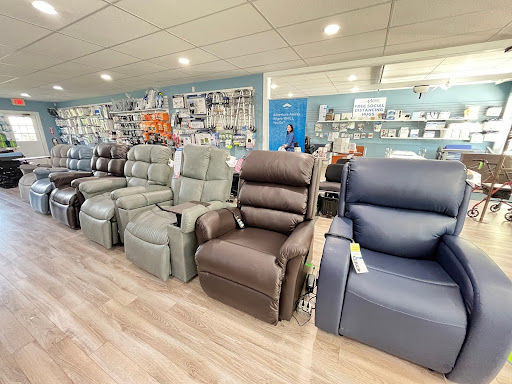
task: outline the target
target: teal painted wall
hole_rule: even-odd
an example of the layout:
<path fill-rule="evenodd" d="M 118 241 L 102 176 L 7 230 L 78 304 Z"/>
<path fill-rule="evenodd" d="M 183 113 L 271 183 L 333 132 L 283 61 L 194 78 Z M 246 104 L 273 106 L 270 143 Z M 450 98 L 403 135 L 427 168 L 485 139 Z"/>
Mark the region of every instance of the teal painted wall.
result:
<path fill-rule="evenodd" d="M 354 98 L 387 97 L 386 110 L 393 109 L 409 113 L 416 111 L 450 111 L 452 116 L 461 116 L 467 104 L 481 105 L 481 120 L 484 119 L 485 110 L 490 106 L 505 106 L 511 91 L 512 81 L 498 85 L 492 84 L 466 85 L 454 86 L 446 91 L 440 88 L 432 89 L 420 98 L 409 89 L 336 95 L 308 97 L 308 107 L 306 127 L 306 135 L 313 137 L 313 143 L 326 144 L 328 140 L 315 136 L 314 127 L 318 119 L 319 106 L 326 103 L 329 108 L 334 108 L 335 113 L 347 112 L 352 114 Z M 449 144 L 470 144 L 469 142 L 438 140 L 394 140 L 377 138 L 380 134 L 376 133 L 373 139 L 350 140 L 358 145 L 364 145 L 367 149 L 367 157 L 384 157 L 386 148 L 389 147 L 395 150 L 411 150 L 417 153 L 422 148 L 427 149 L 427 158 L 434 158 L 437 148 Z M 383 128 L 397 129 L 397 136 L 399 127 L 404 126 L 411 128 L 424 128 L 425 122 L 400 122 L 392 123 L 384 122 Z M 366 122 L 363 132 L 373 132 L 373 122 Z M 484 149 L 492 143 L 483 143 L 481 144 L 471 144 L 473 148 Z M 323 123 L 323 133 L 332 132 L 331 124 Z"/>
<path fill-rule="evenodd" d="M 40 117 L 44 132 L 46 141 L 50 150 L 53 147 L 52 138 L 55 137 L 59 138 L 58 135 L 50 135 L 50 127 L 54 127 L 54 131 L 56 134 L 55 125 L 55 120 L 47 111 L 48 108 L 54 107 L 54 103 L 25 100 L 26 106 L 16 106 L 12 105 L 11 99 L 0 98 L 0 110 L 6 110 L 24 112 L 38 112 Z"/>
<path fill-rule="evenodd" d="M 214 90 L 247 87 L 254 87 L 255 95 L 254 101 L 255 105 L 255 122 L 257 130 L 254 137 L 256 141 L 255 148 L 262 149 L 263 101 L 263 74 L 254 75 L 192 83 L 161 87 L 160 88 L 164 95 L 171 97 L 175 94 L 179 94 L 195 92 L 206 92 Z M 93 98 L 75 100 L 57 103 L 57 107 L 66 107 L 108 102 L 114 100 L 126 98 L 125 93 Z M 245 148 L 238 148 L 234 147 L 231 151 L 232 156 L 240 157 L 246 153 Z M 129 92 L 132 97 L 143 97 L 145 89 Z M 192 91 L 192 87 L 195 87 L 195 91 Z"/>

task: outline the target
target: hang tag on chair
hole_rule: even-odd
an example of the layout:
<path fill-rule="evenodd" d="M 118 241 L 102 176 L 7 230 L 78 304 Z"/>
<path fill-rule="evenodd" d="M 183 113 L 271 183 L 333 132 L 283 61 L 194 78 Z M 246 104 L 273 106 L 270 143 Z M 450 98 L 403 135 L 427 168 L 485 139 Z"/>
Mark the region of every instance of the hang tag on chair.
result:
<path fill-rule="evenodd" d="M 359 243 L 351 243 L 350 245 L 351 257 L 352 263 L 357 274 L 358 273 L 366 273 L 369 271 L 368 270 L 362 257 L 362 256 Z"/>

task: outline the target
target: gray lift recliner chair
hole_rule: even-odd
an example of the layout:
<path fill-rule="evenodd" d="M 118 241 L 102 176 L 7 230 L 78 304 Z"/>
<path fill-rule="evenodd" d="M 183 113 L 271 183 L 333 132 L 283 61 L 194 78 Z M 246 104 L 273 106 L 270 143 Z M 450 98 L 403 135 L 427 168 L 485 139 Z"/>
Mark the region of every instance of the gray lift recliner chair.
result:
<path fill-rule="evenodd" d="M 66 168 L 38 168 L 34 170 L 37 181 L 31 186 L 29 195 L 30 203 L 33 209 L 43 214 L 50 214 L 49 199 L 51 193 L 55 187 L 49 178 L 50 173 L 58 172 L 77 171 L 91 172 L 91 160 L 93 152 L 93 148 L 83 145 L 79 145 L 77 146 L 72 146 L 67 150 Z"/>
<path fill-rule="evenodd" d="M 170 188 L 172 169 L 169 165 L 171 157 L 171 151 L 167 147 L 155 145 L 138 145 L 129 150 L 124 168 L 124 177 L 106 177 L 80 183 L 79 190 L 85 198 L 79 215 L 82 231 L 85 236 L 109 249 L 115 244 L 124 241 L 124 230 L 128 221 L 146 210 L 152 209 L 158 203 L 172 199 L 172 192 Z M 120 210 L 116 206 L 116 200 L 129 195 L 135 195 L 144 200 L 136 207 Z"/>
<path fill-rule="evenodd" d="M 162 205 L 162 209 L 157 207 L 143 213 L 130 221 L 126 227 L 124 239 L 126 257 L 141 268 L 159 277 L 165 281 L 171 275 L 185 282 L 197 275 L 197 269 L 194 257 L 198 244 L 195 232 L 195 223 L 197 218 L 208 211 L 221 209 L 229 205 L 225 202 L 229 199 L 232 182 L 233 170 L 225 163 L 229 152 L 214 147 L 193 145 L 187 145 L 183 148 L 180 177 L 171 181 L 172 193 L 169 199 Z M 139 207 L 146 200 L 142 194 L 123 197 L 117 200 L 117 208 L 121 214 L 125 211 L 129 212 Z M 198 204 L 182 210 L 179 220 L 175 214 L 162 210 L 192 201 L 207 203 L 204 205 Z"/>
<path fill-rule="evenodd" d="M 67 153 L 72 146 L 73 145 L 59 144 L 51 148 L 49 164 L 34 165 L 28 164 L 21 165 L 20 168 L 23 174 L 19 181 L 19 186 L 20 196 L 22 201 L 29 202 L 30 191 L 30 187 L 34 184 L 37 179 L 34 170 L 38 168 L 57 168 L 66 169 Z"/>
<path fill-rule="evenodd" d="M 316 302 L 316 326 L 329 333 L 346 336 L 444 374 L 452 381 L 465 384 L 489 384 L 506 362 L 512 346 L 512 283 L 494 262 L 481 250 L 458 236 L 462 229 L 472 188 L 466 184 L 466 170 L 462 163 L 429 160 L 379 159 L 357 158 L 350 161 L 343 170 L 338 216 L 334 218 L 325 243 L 320 269 Z M 350 238 L 360 244 L 362 256 L 370 272 L 358 274 L 350 264 Z"/>

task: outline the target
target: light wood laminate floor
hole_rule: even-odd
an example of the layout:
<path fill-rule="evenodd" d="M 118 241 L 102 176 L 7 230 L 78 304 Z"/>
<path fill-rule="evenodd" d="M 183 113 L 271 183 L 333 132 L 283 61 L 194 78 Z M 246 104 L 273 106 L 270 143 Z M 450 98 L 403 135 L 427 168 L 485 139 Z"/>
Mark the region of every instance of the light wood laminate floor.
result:
<path fill-rule="evenodd" d="M 33 212 L 29 205 L 21 201 L 17 189 L 0 190 L 0 383 L 56 384 L 61 383 L 115 383 L 122 384 L 208 382 L 251 383 L 445 383 L 441 375 L 346 338 L 326 334 L 315 327 L 313 320 L 301 328 L 294 320 L 271 326 L 213 300 L 202 292 L 197 277 L 186 285 L 172 278 L 165 283 L 139 269 L 126 260 L 121 246 L 109 251 L 88 240 L 78 231 L 69 229 L 51 218 Z M 466 223 L 462 236 L 471 240 L 484 250 L 512 277 L 512 261 L 510 249 L 512 223 L 505 222 L 501 214 L 488 214 L 492 224 L 478 224 L 470 219 Z M 325 234 L 330 224 L 330 219 L 320 218 L 315 229 L 314 260 L 319 265 Z M 493 384 L 512 383 L 512 365 L 507 363 Z"/>

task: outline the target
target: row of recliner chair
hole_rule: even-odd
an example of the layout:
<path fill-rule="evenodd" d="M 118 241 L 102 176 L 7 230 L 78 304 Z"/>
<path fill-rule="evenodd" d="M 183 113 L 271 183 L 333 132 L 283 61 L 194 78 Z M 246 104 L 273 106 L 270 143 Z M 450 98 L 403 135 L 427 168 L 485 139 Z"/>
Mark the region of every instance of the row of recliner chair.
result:
<path fill-rule="evenodd" d="M 325 243 L 320 269 L 316 302 L 316 326 L 329 333 L 349 337 L 444 374 L 453 381 L 466 384 L 489 383 L 503 366 L 512 344 L 512 283 L 486 254 L 458 236 L 462 229 L 471 191 L 466 182 L 466 171 L 462 163 L 452 162 L 357 158 L 345 165 L 341 176 L 338 215 L 334 218 Z M 211 297 L 272 324 L 291 318 L 305 283 L 304 265 L 311 259 L 316 205 L 319 188 L 320 162 L 310 155 L 297 153 L 252 151 L 243 162 L 236 206 L 226 203 L 231 185 L 232 171 L 225 163 L 227 152 L 212 147 L 184 146 L 179 173 L 169 166 L 170 152 L 166 147 L 143 145 L 129 149 L 122 177 L 98 176 L 73 180 L 75 192 L 84 195 L 78 218 L 84 235 L 107 248 L 123 241 L 127 258 L 143 269 L 165 280 L 172 275 L 186 282 L 198 273 L 202 289 Z M 350 242 L 358 242 L 369 273 L 358 274 L 351 265 Z M 56 186 L 65 173 L 50 174 Z"/>

